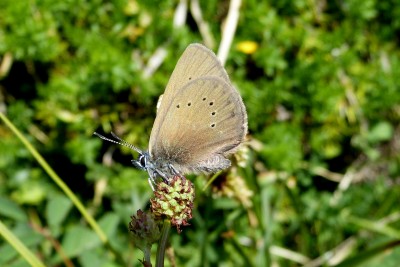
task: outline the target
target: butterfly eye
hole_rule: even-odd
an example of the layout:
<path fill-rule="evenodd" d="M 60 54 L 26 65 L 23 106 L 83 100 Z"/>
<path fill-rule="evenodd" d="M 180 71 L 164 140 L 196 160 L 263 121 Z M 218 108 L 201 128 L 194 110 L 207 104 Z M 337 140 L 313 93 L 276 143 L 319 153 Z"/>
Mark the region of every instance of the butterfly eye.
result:
<path fill-rule="evenodd" d="M 146 167 L 147 163 L 146 162 L 145 156 L 143 155 L 142 154 L 139 158 L 140 165 L 143 167 Z"/>

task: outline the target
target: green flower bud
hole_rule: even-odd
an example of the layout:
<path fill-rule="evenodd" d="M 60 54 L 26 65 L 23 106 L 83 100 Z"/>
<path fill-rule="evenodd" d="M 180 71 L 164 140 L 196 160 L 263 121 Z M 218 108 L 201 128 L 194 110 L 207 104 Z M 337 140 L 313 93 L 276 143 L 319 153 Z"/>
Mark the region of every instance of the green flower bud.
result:
<path fill-rule="evenodd" d="M 155 218 L 153 214 L 144 212 L 139 209 L 136 216 L 132 215 L 131 218 L 132 219 L 129 225 L 129 229 L 133 236 L 134 242 L 137 247 L 145 253 L 150 253 L 151 246 L 159 240 L 161 232 L 160 231 L 160 224 Z"/>

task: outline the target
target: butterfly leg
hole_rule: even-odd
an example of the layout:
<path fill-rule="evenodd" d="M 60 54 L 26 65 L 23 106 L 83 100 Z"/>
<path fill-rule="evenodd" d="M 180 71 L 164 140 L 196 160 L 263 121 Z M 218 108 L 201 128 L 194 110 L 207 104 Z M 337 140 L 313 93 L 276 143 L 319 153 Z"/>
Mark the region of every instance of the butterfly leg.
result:
<path fill-rule="evenodd" d="M 182 177 L 182 176 L 175 168 L 172 164 L 168 164 L 168 167 L 173 174 L 177 176 Z"/>
<path fill-rule="evenodd" d="M 162 179 L 164 183 L 169 184 L 170 177 L 169 176 L 173 175 L 177 175 L 181 176 L 177 170 L 170 164 L 168 165 L 169 171 L 167 171 L 168 175 L 164 172 L 160 170 L 155 168 L 147 169 L 149 174 L 149 176 L 148 180 L 150 185 L 154 192 L 155 185 L 156 187 L 157 185 L 156 179 L 159 178 L 161 178 Z"/>
<path fill-rule="evenodd" d="M 153 192 L 154 190 L 155 192 L 154 184 L 155 184 L 152 178 L 150 177 L 149 176 L 148 181 L 150 186 Z"/>
<path fill-rule="evenodd" d="M 157 174 L 161 177 L 164 182 L 168 184 L 169 182 L 169 180 L 166 174 L 159 170 L 156 170 Z"/>

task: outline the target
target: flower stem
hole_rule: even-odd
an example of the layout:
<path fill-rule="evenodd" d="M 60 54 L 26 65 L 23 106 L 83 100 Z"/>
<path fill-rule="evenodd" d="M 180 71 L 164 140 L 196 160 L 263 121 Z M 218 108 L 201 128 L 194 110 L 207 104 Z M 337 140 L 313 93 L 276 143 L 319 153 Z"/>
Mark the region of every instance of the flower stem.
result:
<path fill-rule="evenodd" d="M 151 253 L 150 249 L 151 247 L 149 248 L 145 248 L 143 252 L 144 252 L 144 263 L 148 265 L 143 265 L 146 266 L 151 266 L 151 259 L 150 257 Z"/>
<path fill-rule="evenodd" d="M 164 265 L 164 258 L 170 229 L 171 229 L 171 223 L 169 219 L 165 219 L 163 223 L 163 226 L 162 231 L 157 250 L 156 263 L 156 267 L 163 267 Z"/>

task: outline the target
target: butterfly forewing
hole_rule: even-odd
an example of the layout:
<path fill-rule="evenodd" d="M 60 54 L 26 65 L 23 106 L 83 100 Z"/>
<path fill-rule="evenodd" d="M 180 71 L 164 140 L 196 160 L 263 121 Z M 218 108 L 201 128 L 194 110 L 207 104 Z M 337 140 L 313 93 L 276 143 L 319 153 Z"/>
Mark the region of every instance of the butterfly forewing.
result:
<path fill-rule="evenodd" d="M 190 172 L 210 172 L 229 167 L 229 161 L 224 157 L 233 152 L 243 140 L 247 130 L 247 118 L 245 108 L 238 92 L 226 80 L 216 77 L 210 76 L 195 79 L 176 91 L 176 96 L 170 101 L 163 100 L 160 108 L 164 108 L 165 115 L 159 126 L 159 131 L 150 151 L 151 156 L 159 162 L 172 164 L 177 170 L 183 173 Z"/>
<path fill-rule="evenodd" d="M 157 116 L 154 123 L 150 138 L 149 149 L 151 151 L 153 145 L 157 142 L 161 124 L 163 123 L 164 118 L 167 114 L 166 107 L 177 95 L 178 91 L 182 89 L 185 85 L 194 80 L 201 77 L 211 76 L 212 77 L 217 77 L 229 83 L 229 79 L 227 74 L 215 55 L 212 51 L 200 44 L 191 44 L 186 49 L 178 61 L 167 85 L 164 93 L 159 101 L 159 106 L 157 110 Z M 167 103 L 164 105 L 161 103 Z"/>

